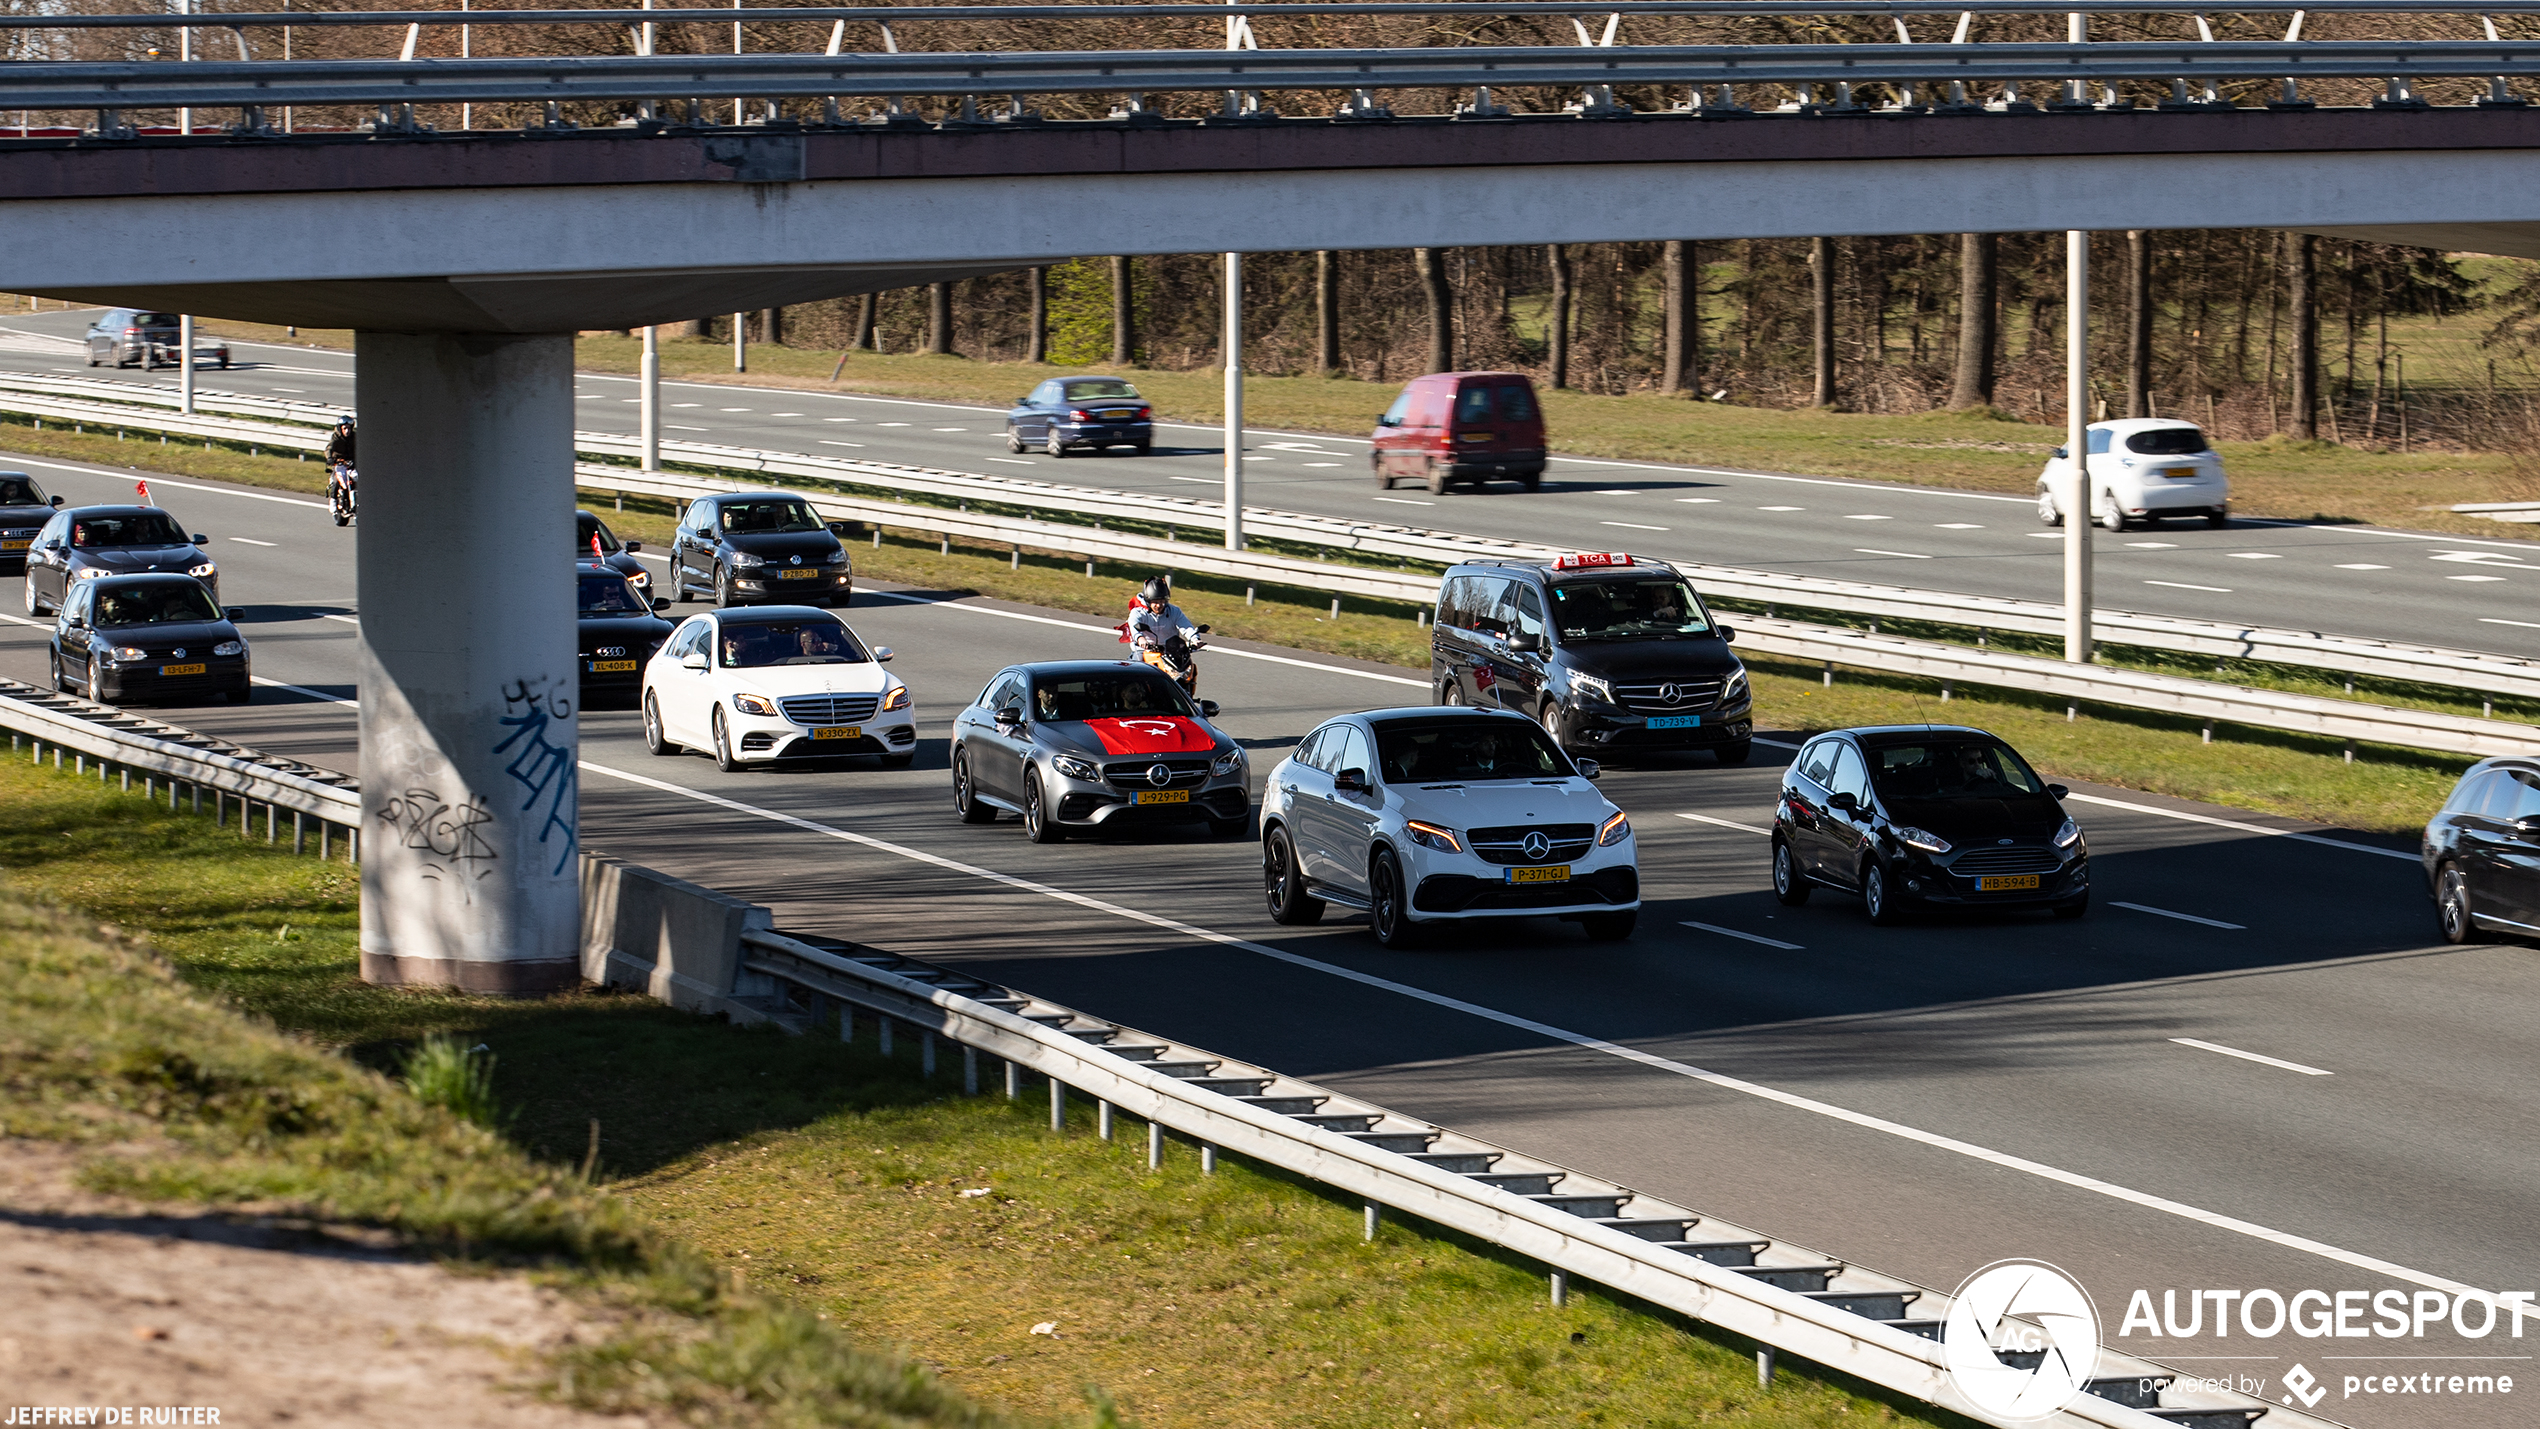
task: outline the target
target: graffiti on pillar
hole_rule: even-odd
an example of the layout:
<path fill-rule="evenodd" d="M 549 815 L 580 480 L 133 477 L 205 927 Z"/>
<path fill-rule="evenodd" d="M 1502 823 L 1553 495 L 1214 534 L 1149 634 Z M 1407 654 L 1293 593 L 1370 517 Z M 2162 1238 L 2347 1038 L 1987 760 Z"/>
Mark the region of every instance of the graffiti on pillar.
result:
<path fill-rule="evenodd" d="M 456 806 L 431 789 L 412 788 L 383 802 L 379 817 L 392 831 L 397 847 L 421 852 L 420 872 L 426 880 L 453 884 L 472 903 L 473 884 L 491 875 L 500 853 L 484 834 L 493 817 L 482 798 L 472 798 Z"/>
<path fill-rule="evenodd" d="M 568 687 L 542 676 L 513 682 L 504 688 L 505 712 L 499 723 L 511 732 L 491 747 L 494 755 L 512 754 L 505 772 L 526 791 L 520 807 L 524 813 L 544 808 L 537 841 L 557 850 L 553 872 L 561 873 L 569 866 L 578 848 L 577 816 L 578 780 L 575 747 L 571 737 L 573 702 Z M 567 743 L 557 744 L 550 733 L 564 733 Z"/>

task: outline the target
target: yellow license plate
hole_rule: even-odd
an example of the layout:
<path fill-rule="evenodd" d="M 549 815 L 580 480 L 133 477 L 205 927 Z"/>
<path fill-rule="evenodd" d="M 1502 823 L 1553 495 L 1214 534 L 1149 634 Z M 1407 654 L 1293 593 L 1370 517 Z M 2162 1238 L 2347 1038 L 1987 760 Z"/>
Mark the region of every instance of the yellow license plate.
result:
<path fill-rule="evenodd" d="M 1098 415 L 1104 420 L 1119 420 L 1131 417 L 1134 413 L 1129 410 L 1103 410 Z"/>
<path fill-rule="evenodd" d="M 2034 890 L 2040 886 L 2040 875 L 1999 875 L 1980 877 L 1977 881 L 1979 890 L 1984 892 L 2003 891 Z"/>
<path fill-rule="evenodd" d="M 1508 881 L 1513 884 L 1562 882 L 1570 880 L 1571 872 L 1569 865 L 1543 867 L 1513 868 L 1508 871 Z"/>
<path fill-rule="evenodd" d="M 1190 801 L 1190 790 L 1165 790 L 1161 791 L 1142 791 L 1132 794 L 1131 803 L 1143 805 L 1185 804 Z"/>
<path fill-rule="evenodd" d="M 1493 439 L 1491 434 L 1465 434 L 1459 439 L 1469 443 L 1478 442 L 1487 442 Z"/>
<path fill-rule="evenodd" d="M 177 676 L 202 674 L 206 672 L 206 665 L 200 663 L 162 665 L 159 669 L 160 676 Z"/>
<path fill-rule="evenodd" d="M 2165 469 L 2163 475 L 2170 478 L 2191 478 L 2198 475 L 2198 468 L 2192 467 L 2178 467 Z"/>
<path fill-rule="evenodd" d="M 816 740 L 853 740 L 861 737 L 861 728 L 856 726 L 815 727 L 811 732 L 811 737 Z"/>
<path fill-rule="evenodd" d="M 802 580 L 819 578 L 821 571 L 808 569 L 800 570 L 787 569 L 778 573 L 781 580 Z"/>
<path fill-rule="evenodd" d="M 23 551 L 29 549 L 32 539 L 12 539 L 0 539 L 0 551 Z"/>
<path fill-rule="evenodd" d="M 590 661 L 590 673 L 619 673 L 636 671 L 639 662 L 632 659 L 610 659 Z"/>

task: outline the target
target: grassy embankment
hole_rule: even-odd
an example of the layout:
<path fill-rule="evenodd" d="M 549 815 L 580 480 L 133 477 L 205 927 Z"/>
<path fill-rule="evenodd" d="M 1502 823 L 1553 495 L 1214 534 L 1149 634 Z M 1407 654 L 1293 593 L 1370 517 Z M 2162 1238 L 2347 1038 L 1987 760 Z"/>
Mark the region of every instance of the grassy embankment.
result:
<path fill-rule="evenodd" d="M 736 1030 L 627 995 L 582 995 L 529 1003 L 371 988 L 356 980 L 355 880 L 344 866 L 294 858 L 68 773 L 1 764 L 0 1133 L 82 1145 L 93 1185 L 139 1196 L 386 1226 L 420 1249 L 485 1269 L 548 1275 L 614 1311 L 617 1333 L 533 1370 L 551 1396 L 599 1409 L 668 1408 L 700 1423 L 934 1426 L 1062 1422 L 1325 1426 L 1955 1423 L 1800 1368 L 1759 1391 L 1746 1345 L 1589 1290 L 1552 1309 L 1536 1267 L 1407 1222 L 1361 1243 L 1357 1207 L 1230 1159 L 1205 1178 L 1186 1149 L 1148 1175 L 1140 1136 L 1104 1144 L 1082 1116 L 1057 1135 L 1034 1099 L 964 1098 L 859 1044 Z M 497 1116 L 478 1126 L 417 1099 L 385 1074 L 432 1034 L 491 1047 Z"/>

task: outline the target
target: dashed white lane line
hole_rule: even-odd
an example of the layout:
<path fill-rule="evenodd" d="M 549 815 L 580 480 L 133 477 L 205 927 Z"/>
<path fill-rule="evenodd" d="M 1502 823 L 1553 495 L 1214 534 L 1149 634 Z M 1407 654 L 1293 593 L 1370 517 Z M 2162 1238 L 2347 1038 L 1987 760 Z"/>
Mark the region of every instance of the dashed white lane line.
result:
<path fill-rule="evenodd" d="M 1601 525 L 1620 528 L 1656 532 L 1666 532 L 1671 529 L 1661 526 L 1615 521 L 1601 521 Z"/>
<path fill-rule="evenodd" d="M 1767 512 L 1793 512 L 1805 510 L 1802 506 L 1777 505 L 1775 506 L 1763 506 L 1755 509 Z"/>
<path fill-rule="evenodd" d="M 2391 568 L 2385 565 L 2370 563 L 2346 563 L 2337 565 L 2335 569 L 2350 570 L 2385 570 Z"/>
<path fill-rule="evenodd" d="M 2281 559 L 2280 553 L 2259 552 L 2235 552 L 2227 554 L 2228 558 L 2252 560 Z"/>
<path fill-rule="evenodd" d="M 2053 540 L 2061 540 L 2065 538 L 2065 533 L 2060 530 L 2047 530 L 2045 531 L 2032 531 L 2024 533 L 2031 538 Z"/>
<path fill-rule="evenodd" d="M 866 444 L 858 442 L 853 442 L 831 439 L 816 439 L 818 444 L 855 448 L 863 448 Z"/>
<path fill-rule="evenodd" d="M 2075 792 L 2066 795 L 2067 802 L 2081 802 L 2265 836 L 2282 838 L 2359 853 L 2403 860 L 2414 864 L 2422 861 L 2415 852 L 2382 848 L 2288 830 L 2273 828 L 2184 811 L 2165 809 Z"/>
<path fill-rule="evenodd" d="M 1925 554 L 1870 548 L 1854 548 L 1855 553 L 1910 559 L 1928 559 L 1933 558 Z"/>
<path fill-rule="evenodd" d="M 2143 583 L 2147 585 L 2215 593 L 2231 593 L 2231 588 L 2223 588 L 2187 583 L 2146 579 Z"/>
<path fill-rule="evenodd" d="M 1310 468 L 1325 468 L 1338 467 L 1342 463 L 1332 462 L 1306 462 L 1301 465 Z"/>
<path fill-rule="evenodd" d="M 1848 514 L 1844 519 L 1859 521 L 1884 521 L 1894 519 L 1890 516 L 1881 514 Z"/>
<path fill-rule="evenodd" d="M 1706 815 L 1684 812 L 1678 812 L 1675 816 L 1681 819 L 1759 835 L 1769 835 L 1771 831 L 1767 828 L 1722 819 Z"/>
<path fill-rule="evenodd" d="M 1720 504 L 1720 498 L 1691 497 L 1693 498 L 1674 498 L 1681 504 Z"/>
<path fill-rule="evenodd" d="M 1206 484 L 1214 486 L 1222 484 L 1222 478 L 1206 478 L 1175 475 L 1170 475 L 1169 479 L 1182 482 L 1201 484 Z"/>
<path fill-rule="evenodd" d="M 1684 921 L 1682 926 L 1782 950 L 1803 951 L 1805 946 L 1772 938 L 1697 921 Z"/>
<path fill-rule="evenodd" d="M 706 432 L 713 429 L 706 427 L 667 423 L 663 423 L 665 427 L 672 430 L 695 432 Z"/>
<path fill-rule="evenodd" d="M 1394 504 L 1403 504 L 1419 506 L 1433 506 L 1438 503 L 1431 501 L 1382 496 L 1371 498 L 1376 501 Z"/>
<path fill-rule="evenodd" d="M 2461 574 L 2444 577 L 2450 580 L 2468 582 L 2502 582 L 2505 577 L 2485 575 Z"/>
<path fill-rule="evenodd" d="M 2168 1038 L 2173 1043 L 2274 1067 L 2310 1076 L 2333 1076 L 2331 1071 L 2194 1038 Z"/>
<path fill-rule="evenodd" d="M 1115 635 L 1116 627 L 1094 625 L 984 606 L 956 600 L 933 600 L 894 592 L 867 591 L 862 594 L 900 602 L 999 617 L 1106 635 Z M 1213 655 L 1247 659 L 1425 689 L 1429 687 L 1426 680 L 1347 668 L 1260 652 L 1231 649 L 1220 645 L 1209 647 Z"/>
<path fill-rule="evenodd" d="M 232 536 L 227 539 L 233 542 L 259 547 L 271 548 L 276 547 L 279 543 L 240 537 Z"/>
<path fill-rule="evenodd" d="M 2239 931 L 2246 930 L 2246 926 L 2182 912 L 2131 902 L 2111 900 L 2113 906 L 2171 919 L 2198 924 L 2219 929 Z"/>
<path fill-rule="evenodd" d="M 1936 523 L 1934 529 L 1958 530 L 1985 529 L 1985 527 L 1977 523 L 1952 522 L 1954 523 Z"/>
<path fill-rule="evenodd" d="M 992 456 L 985 459 L 991 462 L 996 462 L 1006 464 L 1033 465 L 1036 461 L 1028 459 Z M 827 443 L 839 445 L 861 445 L 846 443 Z"/>
<path fill-rule="evenodd" d="M 2177 548 L 2176 543 L 2149 541 L 2126 542 L 2127 548 L 2136 549 L 2147 549 L 2156 550 Z"/>
<path fill-rule="evenodd" d="M 1588 494 L 1608 496 L 1631 496 L 1641 494 L 1637 489 L 1597 489 Z"/>
<path fill-rule="evenodd" d="M 2540 622 L 2524 621 L 2500 618 L 2486 617 L 2480 617 L 2478 623 L 2488 623 L 2525 628 L 2540 629 Z"/>

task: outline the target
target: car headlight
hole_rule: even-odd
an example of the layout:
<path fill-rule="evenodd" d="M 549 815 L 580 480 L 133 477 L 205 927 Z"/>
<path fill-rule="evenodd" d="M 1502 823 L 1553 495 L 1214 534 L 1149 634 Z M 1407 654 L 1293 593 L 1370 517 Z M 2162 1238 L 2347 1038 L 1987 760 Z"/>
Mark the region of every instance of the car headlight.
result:
<path fill-rule="evenodd" d="M 148 658 L 147 652 L 138 647 L 115 647 L 111 652 L 113 658 L 118 661 L 133 662 L 143 661 Z"/>
<path fill-rule="evenodd" d="M 2068 849 L 2078 844 L 2082 837 L 2082 830 L 2076 821 L 2068 817 L 2053 837 L 2055 847 Z"/>
<path fill-rule="evenodd" d="M 912 702 L 911 690 L 903 684 L 894 687 L 885 695 L 880 706 L 882 711 L 892 711 L 908 708 Z"/>
<path fill-rule="evenodd" d="M 214 562 L 206 561 L 189 567 L 186 573 L 190 576 L 198 578 L 211 578 L 216 572 L 216 566 Z"/>
<path fill-rule="evenodd" d="M 779 712 L 773 701 L 761 695 L 740 692 L 732 697 L 733 704 L 740 712 L 754 716 L 773 717 Z"/>
<path fill-rule="evenodd" d="M 81 568 L 72 572 L 72 578 L 77 579 L 88 579 L 95 578 L 103 573 L 95 568 Z"/>
<path fill-rule="evenodd" d="M 238 640 L 222 641 L 214 647 L 211 653 L 215 656 L 234 656 L 243 654 L 246 649 L 245 642 Z"/>
<path fill-rule="evenodd" d="M 850 557 L 843 547 L 824 556 L 823 565 L 843 565 L 849 563 Z"/>
<path fill-rule="evenodd" d="M 639 590 L 646 589 L 651 585 L 651 577 L 648 571 L 638 570 L 631 573 L 627 578 L 632 586 Z"/>
<path fill-rule="evenodd" d="M 1233 749 L 1219 756 L 1211 763 L 1211 775 L 1220 777 L 1232 774 L 1243 768 L 1245 757 L 1241 749 Z"/>
<path fill-rule="evenodd" d="M 1052 767 L 1060 774 L 1069 778 L 1086 782 L 1100 782 L 1101 776 L 1097 767 L 1088 760 L 1070 755 L 1059 755 L 1052 758 Z"/>
<path fill-rule="evenodd" d="M 1573 690 L 1580 693 L 1589 694 L 1608 704 L 1615 703 L 1610 684 L 1601 678 L 1573 672 L 1569 677 Z"/>
<path fill-rule="evenodd" d="M 744 551 L 736 551 L 731 555 L 729 564 L 736 568 L 755 568 L 763 566 L 767 563 L 765 557 Z"/>
<path fill-rule="evenodd" d="M 1719 701 L 1720 707 L 1732 707 L 1746 698 L 1749 692 L 1749 683 L 1747 673 L 1742 668 L 1731 675 L 1725 684 Z"/>
<path fill-rule="evenodd" d="M 1406 833 L 1416 844 L 1446 853 L 1461 853 L 1462 846 L 1455 830 L 1416 820 L 1406 821 Z"/>
<path fill-rule="evenodd" d="M 1933 833 L 1912 826 L 1902 826 L 1894 829 L 1894 836 L 1900 841 L 1911 847 L 1935 854 L 1949 853 L 1953 846 L 1950 842 Z"/>
<path fill-rule="evenodd" d="M 1619 811 L 1606 820 L 1600 830 L 1598 841 L 1600 847 L 1613 847 L 1631 836 L 1631 828 L 1626 815 Z"/>

